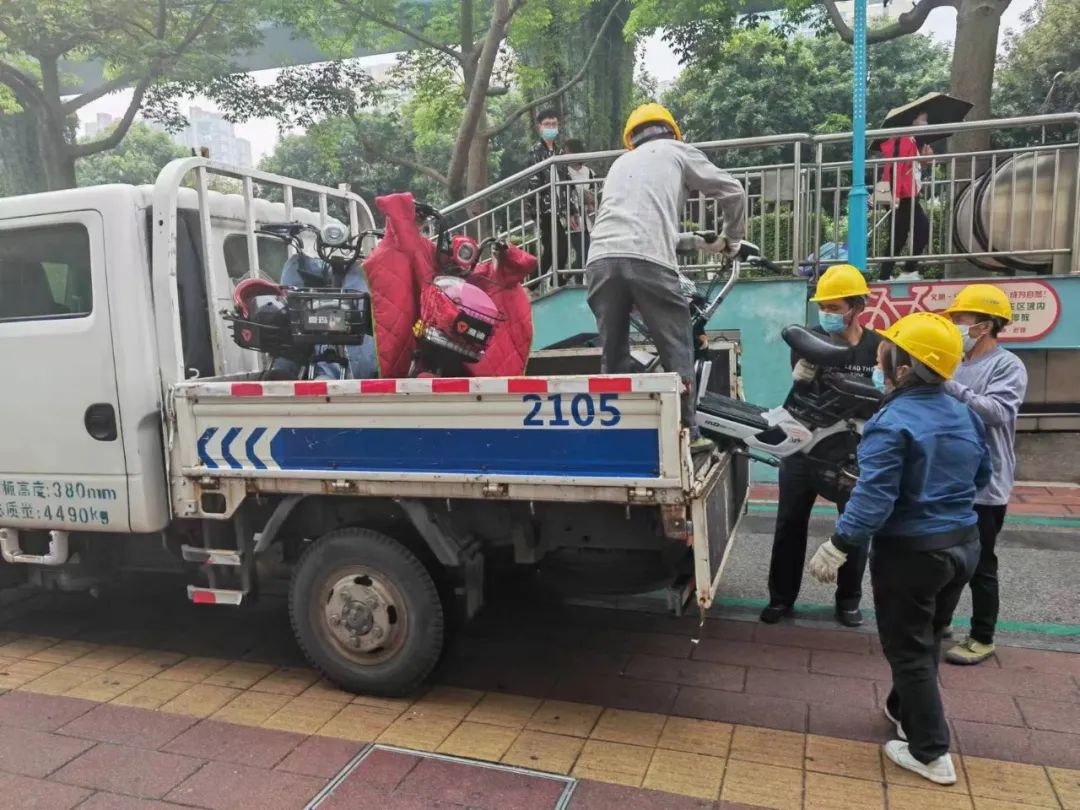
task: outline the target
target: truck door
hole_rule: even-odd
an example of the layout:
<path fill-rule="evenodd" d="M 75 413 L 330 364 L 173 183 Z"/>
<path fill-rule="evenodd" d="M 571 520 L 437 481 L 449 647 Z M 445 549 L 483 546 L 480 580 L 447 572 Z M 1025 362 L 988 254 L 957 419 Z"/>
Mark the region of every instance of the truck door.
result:
<path fill-rule="evenodd" d="M 128 497 L 106 273 L 103 219 L 96 211 L 81 211 L 57 215 L 11 218 L 0 221 L 0 514 L 0 526 L 95 531 L 125 531 L 128 527 Z"/>

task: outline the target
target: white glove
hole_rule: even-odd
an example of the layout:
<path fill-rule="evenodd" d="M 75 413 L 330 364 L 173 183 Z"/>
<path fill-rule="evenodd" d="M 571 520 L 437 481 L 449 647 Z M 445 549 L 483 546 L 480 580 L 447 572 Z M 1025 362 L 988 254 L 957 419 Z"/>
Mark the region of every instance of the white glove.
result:
<path fill-rule="evenodd" d="M 847 561 L 847 554 L 839 550 L 830 539 L 821 544 L 810 560 L 808 568 L 814 579 L 823 584 L 836 583 L 838 570 Z"/>
<path fill-rule="evenodd" d="M 808 383 L 813 380 L 817 372 L 817 367 L 804 359 L 799 359 L 792 371 L 792 378 L 795 382 Z"/>
<path fill-rule="evenodd" d="M 721 252 L 729 259 L 733 259 L 738 256 L 741 246 L 741 240 L 735 239 L 725 236 L 721 236 L 716 242 L 723 245 Z"/>
<path fill-rule="evenodd" d="M 679 253 L 687 253 L 696 250 L 704 249 L 706 244 L 704 238 L 693 232 L 686 232 L 677 234 L 676 243 L 676 251 Z"/>

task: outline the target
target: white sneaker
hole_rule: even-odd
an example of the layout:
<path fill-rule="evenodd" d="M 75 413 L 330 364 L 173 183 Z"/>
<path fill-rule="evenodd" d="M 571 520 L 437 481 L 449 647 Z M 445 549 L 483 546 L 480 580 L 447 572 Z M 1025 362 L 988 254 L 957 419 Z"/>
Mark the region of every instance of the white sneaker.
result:
<path fill-rule="evenodd" d="M 883 709 L 884 714 L 889 721 L 894 724 L 898 738 L 902 741 L 907 741 L 907 736 L 902 727 L 900 720 L 893 716 L 886 705 Z"/>
<path fill-rule="evenodd" d="M 887 757 L 899 766 L 915 773 L 937 784 L 946 785 L 956 784 L 957 778 L 951 755 L 947 753 L 929 763 L 925 764 L 917 760 L 910 752 L 908 743 L 898 740 L 894 740 L 884 744 L 884 751 Z"/>

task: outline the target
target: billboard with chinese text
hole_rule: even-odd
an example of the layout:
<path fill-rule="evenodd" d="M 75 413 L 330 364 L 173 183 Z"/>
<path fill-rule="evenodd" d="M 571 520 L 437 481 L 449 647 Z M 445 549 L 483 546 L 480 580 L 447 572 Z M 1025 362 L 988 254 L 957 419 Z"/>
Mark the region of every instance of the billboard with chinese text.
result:
<path fill-rule="evenodd" d="M 1068 307 L 1080 313 L 1080 278 L 1016 278 L 996 280 L 992 282 L 1007 292 L 1013 306 L 1014 320 L 1002 333 L 1001 339 L 1020 348 L 1026 346 L 1033 348 L 1080 348 L 1080 319 L 1075 315 L 1063 318 Z M 884 328 L 911 312 L 945 310 L 961 288 L 972 282 L 964 280 L 942 281 L 920 281 L 907 284 L 871 285 L 872 296 L 861 317 L 864 326 L 879 329 Z"/>

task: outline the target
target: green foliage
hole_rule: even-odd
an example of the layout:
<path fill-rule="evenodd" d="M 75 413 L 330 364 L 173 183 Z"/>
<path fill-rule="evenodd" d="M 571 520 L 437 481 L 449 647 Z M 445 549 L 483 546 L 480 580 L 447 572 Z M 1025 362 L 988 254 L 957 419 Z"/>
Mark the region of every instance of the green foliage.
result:
<path fill-rule="evenodd" d="M 665 99 L 680 122 L 688 140 L 712 140 L 800 132 L 844 131 L 849 125 L 852 68 L 849 48 L 834 35 L 784 38 L 763 27 L 737 32 L 714 54 L 686 69 Z M 889 108 L 929 91 L 945 89 L 948 83 L 948 52 L 926 37 L 916 35 L 872 46 L 869 52 L 868 120 L 881 121 Z M 775 149 L 728 155 L 736 166 L 781 158 Z"/>
<path fill-rule="evenodd" d="M 1006 54 L 997 73 L 997 91 L 995 97 L 995 112 L 1008 116 L 1075 111 L 1080 109 L 1080 4 L 1073 0 L 1042 0 L 1024 14 L 1025 28 L 1008 41 Z"/>
<path fill-rule="evenodd" d="M 86 186 L 112 183 L 147 184 L 153 183 L 161 168 L 171 160 L 186 155 L 188 151 L 175 144 L 167 135 L 152 130 L 143 124 L 136 123 L 130 129 L 120 145 L 111 150 L 92 155 L 80 161 L 77 166 L 77 178 L 80 186 Z"/>
<path fill-rule="evenodd" d="M 627 0 L 515 0 L 511 2 L 478 3 L 473 0 L 436 0 L 403 4 L 394 0 L 311 0 L 299 6 L 281 0 L 269 0 L 277 18 L 312 36 L 324 47 L 347 52 L 358 46 L 384 45 L 403 51 L 391 75 L 390 94 L 378 100 L 384 109 L 393 107 L 407 130 L 399 130 L 397 141 L 407 143 L 407 164 L 441 155 L 441 162 L 423 164 L 436 174 L 444 174 L 451 197 L 471 190 L 486 184 L 486 172 L 470 164 L 488 152 L 488 168 L 505 173 L 523 165 L 534 137 L 530 117 L 536 106 L 527 102 L 563 89 L 556 98 L 541 102 L 561 109 L 570 133 L 600 147 L 609 145 L 614 133 L 613 121 L 624 117 L 633 69 L 633 52 L 622 35 Z M 488 79 L 483 69 L 482 46 L 493 37 L 500 45 Z M 577 86 L 566 88 L 577 75 L 594 43 L 599 42 L 589 72 Z M 478 92 L 484 96 L 483 115 L 466 114 L 466 102 Z M 369 158 L 393 162 L 396 155 L 386 152 Z"/>
<path fill-rule="evenodd" d="M 126 133 L 149 87 L 163 81 L 198 81 L 230 71 L 230 55 L 255 46 L 260 40 L 257 25 L 265 17 L 261 2 L 222 2 L 218 0 L 161 0 L 151 3 L 140 0 L 34 0 L 34 2 L 0 2 L 0 82 L 5 108 L 14 102 L 33 119 L 39 132 L 32 161 L 42 166 L 43 187 L 62 188 L 75 184 L 75 160 L 116 146 Z M 77 143 L 70 122 L 81 107 L 124 87 L 133 87 L 132 101 L 114 132 L 96 141 Z M 91 63 L 101 64 L 105 75 L 98 85 L 75 97 L 68 97 L 63 87 L 62 62 L 67 66 Z"/>
<path fill-rule="evenodd" d="M 559 109 L 568 135 L 583 141 L 589 150 L 616 148 L 620 145 L 622 125 L 631 107 L 634 90 L 634 41 L 625 37 L 623 23 L 630 9 L 625 0 L 596 0 L 572 4 L 561 1 L 550 5 L 549 21 L 545 36 L 537 36 L 531 44 L 516 50 L 516 84 L 526 97 L 547 94 L 566 84 L 577 72 L 595 41 L 596 49 L 591 66 L 583 80 L 550 104 Z M 613 9 L 616 17 L 602 32 L 604 21 Z"/>
<path fill-rule="evenodd" d="M 165 82 L 149 89 L 143 104 L 143 116 L 162 123 L 170 131 L 180 131 L 188 123 L 179 108 L 179 102 L 185 98 L 190 101 L 200 96 L 209 98 L 225 111 L 230 120 L 240 122 L 256 117 L 273 118 L 282 130 L 308 127 L 327 115 L 350 115 L 373 104 L 377 97 L 377 90 L 370 75 L 353 61 L 339 61 L 320 64 L 289 67 L 279 71 L 273 82 L 262 86 L 253 76 L 243 73 L 229 73 L 213 77 Z"/>
<path fill-rule="evenodd" d="M 256 26 L 263 14 L 259 2 L 223 3 L 218 0 L 164 0 L 152 4 L 141 0 L 37 0 L 31 3 L 0 3 L 0 57 L 27 73 L 34 69 L 42 82 L 50 81 L 48 59 L 60 57 L 71 63 L 104 61 L 107 81 L 155 80 L 159 78 L 196 78 L 223 71 L 229 67 L 228 56 L 258 43 Z M 23 88 L 13 87 L 17 95 Z"/>
<path fill-rule="evenodd" d="M 419 198 L 437 206 L 446 203 L 446 187 L 433 178 L 398 162 L 404 158 L 445 163 L 448 158 L 449 145 L 431 145 L 418 151 L 414 148 L 415 138 L 408 119 L 398 114 L 364 113 L 353 118 L 330 118 L 315 124 L 302 135 L 290 135 L 281 140 L 273 153 L 261 162 L 260 169 L 330 186 L 345 182 L 371 203 L 378 194 L 409 190 Z M 392 153 L 396 161 L 389 160 L 380 150 Z"/>

